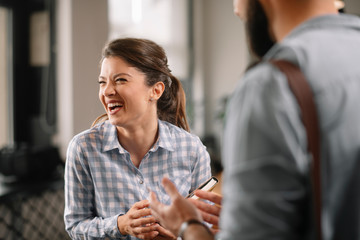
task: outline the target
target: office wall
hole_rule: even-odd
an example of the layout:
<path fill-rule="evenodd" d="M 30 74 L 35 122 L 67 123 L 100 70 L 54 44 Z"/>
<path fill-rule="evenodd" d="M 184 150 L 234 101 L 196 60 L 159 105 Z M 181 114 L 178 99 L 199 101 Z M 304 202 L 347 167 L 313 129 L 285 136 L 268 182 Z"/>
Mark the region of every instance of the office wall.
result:
<path fill-rule="evenodd" d="M 222 99 L 230 95 L 241 76 L 249 61 L 249 55 L 245 37 L 244 26 L 242 22 L 233 12 L 233 0 L 202 0 L 203 14 L 203 29 L 202 44 L 203 70 L 205 101 L 204 106 L 205 120 L 204 125 L 206 134 L 214 134 L 220 142 L 222 133 L 222 119 L 218 118 L 219 113 L 224 110 L 222 103 Z"/>
<path fill-rule="evenodd" d="M 7 77 L 8 79 L 7 70 L 7 56 L 6 51 L 7 47 L 7 12 L 4 8 L 0 8 L 0 52 L 2 53 L 0 56 L 0 113 L 1 117 L 0 118 L 0 147 L 1 147 L 9 143 L 8 140 L 9 134 L 8 130 L 9 126 L 8 111 L 8 88 Z"/>
<path fill-rule="evenodd" d="M 346 13 L 350 13 L 353 14 L 360 15 L 360 1 L 358 0 L 344 0 L 344 1 L 346 5 L 345 4 L 345 9 Z"/>
<path fill-rule="evenodd" d="M 57 12 L 58 20 L 57 32 L 58 58 L 57 74 L 58 86 L 58 133 L 54 140 L 60 147 L 61 153 L 64 158 L 67 145 L 71 138 L 76 134 L 90 127 L 91 123 L 96 117 L 104 112 L 103 108 L 98 99 L 98 86 L 99 62 L 102 48 L 107 41 L 108 33 L 107 4 L 107 0 L 62 0 L 58 2 Z"/>

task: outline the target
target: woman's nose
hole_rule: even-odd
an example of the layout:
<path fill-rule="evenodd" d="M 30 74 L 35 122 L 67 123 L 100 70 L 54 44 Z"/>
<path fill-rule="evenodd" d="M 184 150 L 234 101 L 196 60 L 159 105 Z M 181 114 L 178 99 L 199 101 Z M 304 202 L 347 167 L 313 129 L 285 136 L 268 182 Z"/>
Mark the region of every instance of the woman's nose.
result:
<path fill-rule="evenodd" d="M 107 83 L 103 90 L 103 95 L 106 96 L 110 96 L 114 95 L 116 91 L 115 90 L 115 86 L 114 88 L 113 84 L 109 83 Z"/>

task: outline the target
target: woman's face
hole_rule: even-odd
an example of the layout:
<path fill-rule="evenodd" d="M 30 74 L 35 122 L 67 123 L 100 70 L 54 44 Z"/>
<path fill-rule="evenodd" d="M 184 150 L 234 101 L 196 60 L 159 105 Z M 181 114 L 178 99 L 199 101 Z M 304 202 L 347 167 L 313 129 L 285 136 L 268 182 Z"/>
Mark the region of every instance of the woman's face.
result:
<path fill-rule="evenodd" d="M 127 128 L 133 126 L 139 126 L 139 124 L 145 123 L 149 120 L 151 109 L 152 88 L 145 84 L 146 76 L 136 68 L 131 66 L 120 58 L 118 57 L 108 57 L 103 60 L 101 67 L 101 72 L 99 78 L 99 98 L 103 105 L 108 115 L 110 123 L 119 127 Z"/>

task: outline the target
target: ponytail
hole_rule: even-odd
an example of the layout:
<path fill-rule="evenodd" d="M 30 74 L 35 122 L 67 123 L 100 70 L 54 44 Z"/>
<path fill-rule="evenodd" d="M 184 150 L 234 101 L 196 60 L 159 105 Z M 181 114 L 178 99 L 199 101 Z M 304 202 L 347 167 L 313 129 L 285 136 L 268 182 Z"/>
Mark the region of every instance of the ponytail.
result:
<path fill-rule="evenodd" d="M 94 120 L 91 126 L 92 127 L 99 123 L 101 123 L 109 119 L 107 114 L 105 113 L 101 115 Z"/>
<path fill-rule="evenodd" d="M 165 121 L 169 122 L 189 132 L 190 130 L 187 120 L 186 115 L 186 98 L 184 90 L 181 83 L 177 78 L 170 74 L 166 81 L 164 81 L 165 85 L 165 89 L 162 96 L 160 98 L 157 103 L 158 115 L 159 119 Z"/>

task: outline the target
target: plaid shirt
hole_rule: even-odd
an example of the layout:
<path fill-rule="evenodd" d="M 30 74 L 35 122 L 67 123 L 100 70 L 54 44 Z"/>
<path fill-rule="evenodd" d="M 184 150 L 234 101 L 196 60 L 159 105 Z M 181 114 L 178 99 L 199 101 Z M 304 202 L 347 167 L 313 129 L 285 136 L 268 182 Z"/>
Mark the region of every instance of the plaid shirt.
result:
<path fill-rule="evenodd" d="M 172 180 L 184 197 L 211 176 L 210 161 L 209 155 L 199 138 L 169 123 L 159 120 L 159 139 L 143 158 L 139 168 L 135 167 L 130 158 L 130 154 L 119 144 L 116 127 L 107 121 L 81 133 L 73 138 L 68 147 L 65 174 L 65 207 L 64 218 L 67 232 L 74 239 L 102 239 L 106 238 L 117 239 L 137 239 L 134 237 L 121 235 L 117 227 L 117 217 L 127 212 L 134 203 L 149 198 L 149 190 L 154 191 L 162 203 L 170 204 L 170 199 L 161 185 L 162 178 L 166 176 Z"/>

